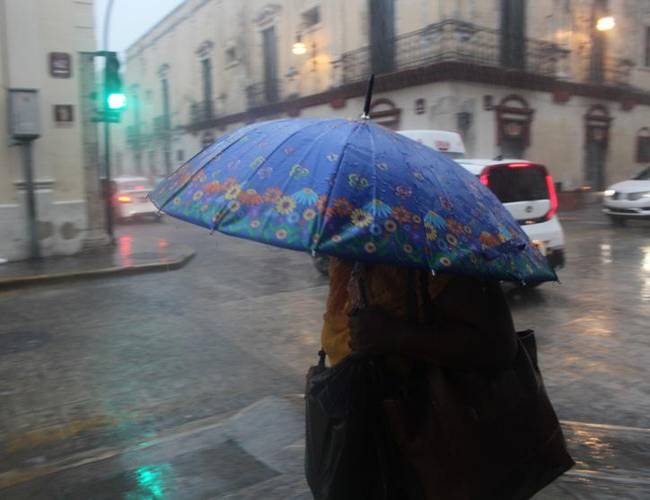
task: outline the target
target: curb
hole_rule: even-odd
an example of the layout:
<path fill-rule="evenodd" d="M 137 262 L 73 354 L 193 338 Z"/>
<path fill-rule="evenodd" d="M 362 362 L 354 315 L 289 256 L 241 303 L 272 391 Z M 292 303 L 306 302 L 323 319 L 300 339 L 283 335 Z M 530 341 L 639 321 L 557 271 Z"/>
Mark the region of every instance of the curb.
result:
<path fill-rule="evenodd" d="M 157 272 L 171 271 L 179 269 L 183 267 L 192 260 L 195 255 L 195 251 L 185 247 L 189 250 L 184 255 L 168 262 L 158 262 L 138 264 L 130 266 L 117 266 L 105 268 L 49 274 L 11 277 L 7 278 L 0 278 L 0 289 L 9 289 L 35 285 L 60 283 L 72 281 L 90 280 L 110 276 L 125 276 Z"/>

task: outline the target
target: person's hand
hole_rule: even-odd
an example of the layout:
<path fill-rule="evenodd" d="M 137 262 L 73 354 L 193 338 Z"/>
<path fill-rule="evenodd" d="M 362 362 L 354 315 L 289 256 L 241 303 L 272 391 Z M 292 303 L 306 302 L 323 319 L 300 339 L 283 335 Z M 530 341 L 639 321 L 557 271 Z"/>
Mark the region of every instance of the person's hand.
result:
<path fill-rule="evenodd" d="M 351 315 L 349 319 L 349 326 L 351 335 L 349 346 L 352 351 L 361 351 L 377 353 L 388 353 L 396 351 L 397 347 L 397 338 L 398 334 L 395 322 L 382 308 L 370 307 L 357 312 Z"/>

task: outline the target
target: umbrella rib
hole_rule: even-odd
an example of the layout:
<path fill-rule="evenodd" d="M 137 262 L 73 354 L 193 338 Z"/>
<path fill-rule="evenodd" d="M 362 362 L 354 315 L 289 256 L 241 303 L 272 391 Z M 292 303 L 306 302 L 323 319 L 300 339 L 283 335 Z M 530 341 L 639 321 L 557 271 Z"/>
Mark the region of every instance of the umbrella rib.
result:
<path fill-rule="evenodd" d="M 354 133 L 358 131 L 363 124 L 363 123 L 356 122 L 354 128 L 350 132 L 345 140 L 343 149 L 334 173 L 333 181 L 328 191 L 326 199 L 326 204 L 323 211 L 324 216 L 322 217 L 323 225 L 318 229 L 319 240 L 313 245 L 312 251 L 317 251 L 320 241 L 320 237 L 324 232 L 327 225 L 327 219 L 326 215 L 331 203 L 331 195 L 334 188 L 335 180 L 337 179 L 345 154 L 350 143 L 350 139 Z"/>
<path fill-rule="evenodd" d="M 377 172 L 376 161 L 375 142 L 372 131 L 372 127 L 369 126 L 368 129 L 371 145 L 371 149 L 372 153 L 371 162 L 373 184 L 373 191 L 372 200 L 377 199 Z M 373 219 L 376 219 L 376 210 L 377 208 L 371 200 L 371 214 L 373 217 Z"/>
<path fill-rule="evenodd" d="M 290 134 L 279 143 L 266 157 L 267 160 L 272 156 L 285 144 L 297 134 L 303 132 L 307 129 L 321 124 L 318 121 L 306 127 L 301 128 Z M 245 187 L 257 174 L 261 168 L 265 165 L 266 161 L 265 161 L 258 165 L 255 169 L 244 181 L 239 184 L 243 192 Z M 219 230 L 216 223 L 214 225 L 214 221 L 220 221 L 221 219 L 220 215 L 227 207 L 226 205 L 222 205 L 221 209 L 218 212 L 213 219 L 213 224 L 211 230 Z"/>
<path fill-rule="evenodd" d="M 166 201 L 159 206 L 156 203 L 156 207 L 161 211 L 163 211 L 164 207 L 191 183 L 197 175 L 201 171 L 216 158 L 236 144 L 244 137 L 245 133 L 258 128 L 262 125 L 263 121 L 250 128 L 246 127 L 238 131 L 241 135 L 236 139 L 218 152 L 213 155 L 208 159 L 191 175 L 189 179 L 170 196 L 168 197 Z M 202 152 L 198 152 L 193 158 L 199 155 Z M 289 119 L 279 120 L 282 121 L 289 121 Z M 188 160 L 187 164 L 192 160 Z"/>

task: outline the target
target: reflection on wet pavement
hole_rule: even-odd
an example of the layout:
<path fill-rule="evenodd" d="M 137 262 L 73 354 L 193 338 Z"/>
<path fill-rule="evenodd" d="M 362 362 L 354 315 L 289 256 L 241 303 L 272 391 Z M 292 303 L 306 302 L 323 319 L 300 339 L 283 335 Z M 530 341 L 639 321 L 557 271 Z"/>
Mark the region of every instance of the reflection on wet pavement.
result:
<path fill-rule="evenodd" d="M 0 498 L 52 498 L 47 492 L 56 491 L 60 498 L 157 498 L 310 499 L 303 477 L 302 403 L 280 396 L 302 392 L 305 368 L 315 361 L 327 287 L 306 256 L 207 233 L 181 223 L 125 227 L 122 236 L 152 237 L 161 251 L 183 242 L 197 249 L 197 257 L 181 272 L 25 290 L 0 296 L 0 339 L 0 447 Z M 564 225 L 567 235 L 567 267 L 559 273 L 563 284 L 547 284 L 535 289 L 506 289 L 518 329 L 535 328 L 547 389 L 564 427 L 577 467 L 537 496 L 537 500 L 650 499 L 650 337 L 647 330 L 650 307 L 650 226 L 638 224 L 614 229 L 596 217 L 584 224 L 580 215 Z M 139 250 L 133 246 L 129 258 L 136 260 Z"/>

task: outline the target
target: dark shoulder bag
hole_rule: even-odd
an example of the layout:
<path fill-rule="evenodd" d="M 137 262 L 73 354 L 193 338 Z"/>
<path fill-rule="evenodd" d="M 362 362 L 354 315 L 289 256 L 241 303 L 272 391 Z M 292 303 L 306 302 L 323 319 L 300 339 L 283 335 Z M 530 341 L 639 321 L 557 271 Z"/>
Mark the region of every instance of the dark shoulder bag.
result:
<path fill-rule="evenodd" d="M 560 425 L 546 392 L 537 362 L 537 352 L 533 330 L 517 333 L 518 352 L 512 364 L 505 368 L 486 370 L 458 370 L 427 365 L 423 372 L 428 382 L 425 398 L 427 404 L 418 404 L 405 400 L 385 400 L 384 406 L 393 436 L 400 451 L 418 472 L 426 498 L 452 500 L 527 500 L 575 464 L 568 453 Z"/>

